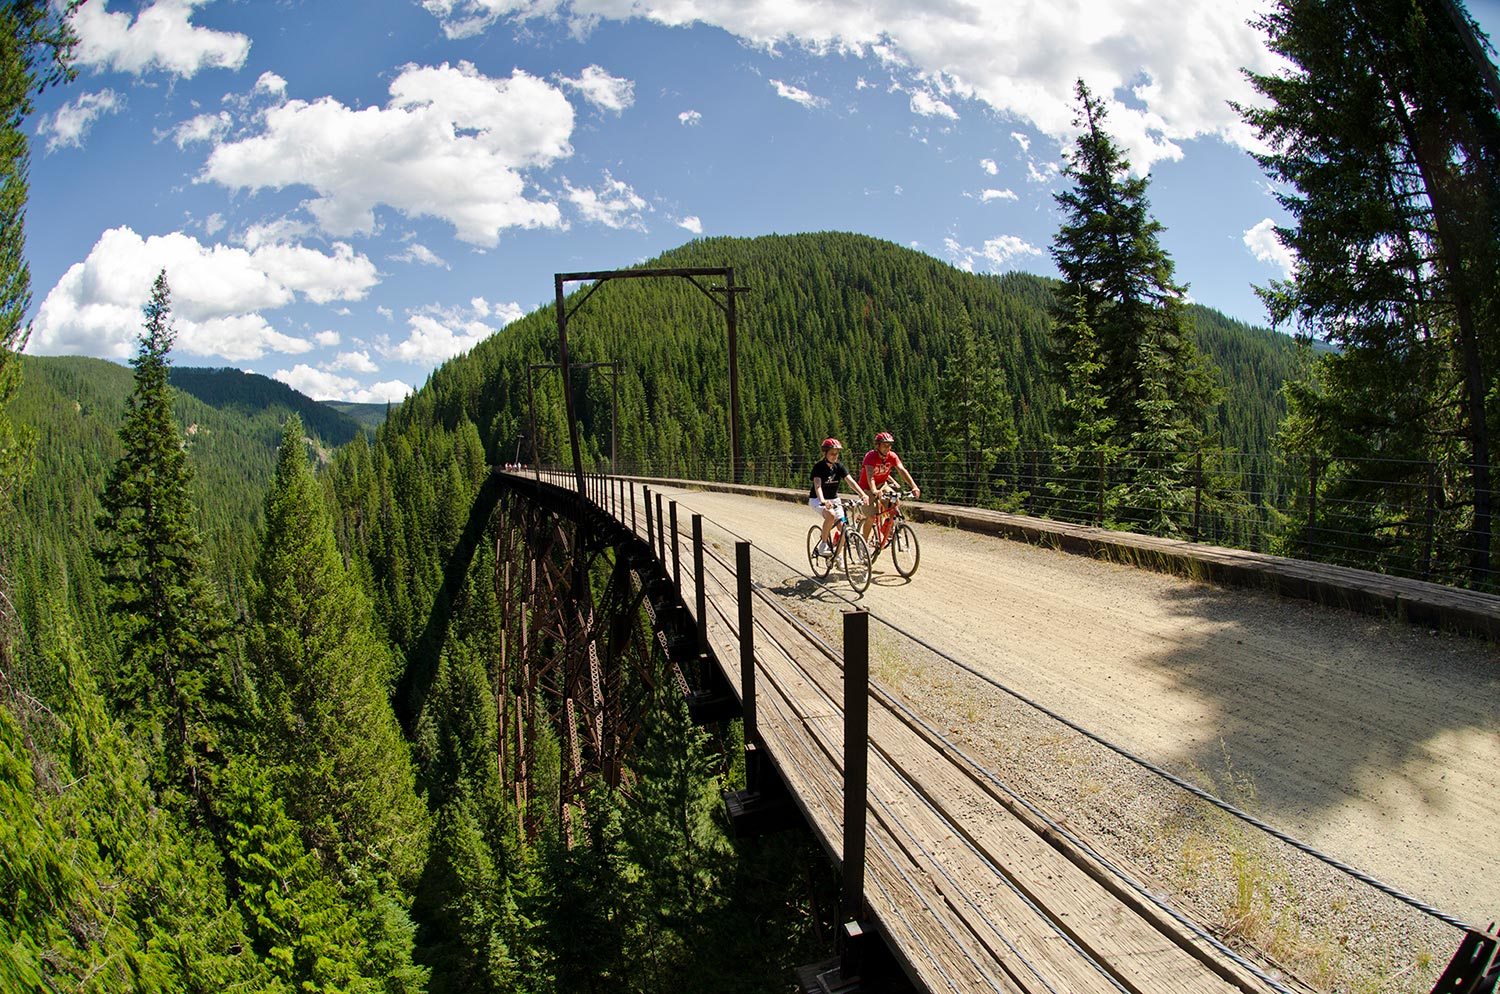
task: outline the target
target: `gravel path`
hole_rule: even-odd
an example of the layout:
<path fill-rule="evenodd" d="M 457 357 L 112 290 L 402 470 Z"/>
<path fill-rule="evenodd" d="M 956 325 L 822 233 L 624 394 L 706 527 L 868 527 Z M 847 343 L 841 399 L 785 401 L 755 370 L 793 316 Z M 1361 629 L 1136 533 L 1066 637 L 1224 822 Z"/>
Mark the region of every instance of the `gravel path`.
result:
<path fill-rule="evenodd" d="M 824 582 L 806 578 L 805 532 L 816 516 L 797 504 L 733 495 L 663 489 L 680 502 L 679 514 L 704 513 L 709 540 L 730 554 L 734 534 L 756 543 L 756 578 L 785 596 L 799 614 L 835 638 L 839 613 L 853 603 L 974 670 L 978 678 L 878 623 L 872 652 L 878 677 L 945 722 L 952 736 L 1013 785 L 1131 865 L 1234 943 L 1255 947 L 1303 980 L 1327 990 L 1427 990 L 1457 944 L 1458 934 L 1197 801 L 993 687 L 996 681 L 1420 900 L 1481 926 L 1500 915 L 1495 865 L 1500 843 L 1500 652 L 1492 645 L 1252 591 L 1228 589 L 947 528 L 918 524 L 923 556 L 916 576 L 905 582 L 882 556 L 873 586 L 859 599 L 837 573 Z"/>

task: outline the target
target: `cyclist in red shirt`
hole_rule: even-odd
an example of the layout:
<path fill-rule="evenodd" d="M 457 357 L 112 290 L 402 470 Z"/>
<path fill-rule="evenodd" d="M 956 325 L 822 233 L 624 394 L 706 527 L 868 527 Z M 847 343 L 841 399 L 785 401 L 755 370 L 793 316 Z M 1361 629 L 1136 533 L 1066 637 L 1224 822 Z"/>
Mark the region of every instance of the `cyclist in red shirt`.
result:
<path fill-rule="evenodd" d="M 894 437 L 889 431 L 881 431 L 875 437 L 875 448 L 866 453 L 862 462 L 859 481 L 860 487 L 868 495 L 868 509 L 861 522 L 861 532 L 868 542 L 876 519 L 884 507 L 878 492 L 886 486 L 893 471 L 898 471 L 905 479 L 914 496 L 920 496 L 920 488 L 900 458 L 893 450 Z"/>

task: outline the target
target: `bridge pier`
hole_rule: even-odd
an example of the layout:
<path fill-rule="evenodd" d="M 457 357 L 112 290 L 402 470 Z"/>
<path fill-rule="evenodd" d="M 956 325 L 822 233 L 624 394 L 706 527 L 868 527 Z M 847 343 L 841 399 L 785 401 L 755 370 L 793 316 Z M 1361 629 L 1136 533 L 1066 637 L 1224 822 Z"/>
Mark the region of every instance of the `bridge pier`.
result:
<path fill-rule="evenodd" d="M 693 721 L 703 725 L 744 717 L 746 789 L 723 794 L 731 830 L 737 839 L 753 838 L 807 825 L 806 817 L 760 739 L 755 710 L 755 635 L 749 542 L 736 542 L 741 686 L 738 696 L 707 643 L 702 516 L 692 515 L 693 591 L 683 590 L 677 503 L 643 486 L 647 535 L 637 534 L 623 507 L 612 514 L 593 501 L 615 492 L 611 485 L 590 479 L 586 497 L 551 484 L 512 477 L 514 490 L 505 506 L 505 524 L 496 549 L 496 581 L 519 595 L 518 608 L 507 608 L 498 678 L 514 685 L 498 695 L 503 767 L 508 753 L 518 774 L 517 799 L 540 801 L 527 774 L 536 739 L 533 723 L 550 720 L 562 731 L 563 767 L 557 800 L 565 838 L 572 808 L 582 809 L 585 775 L 596 771 L 616 787 L 627 750 L 642 728 L 647 700 L 624 697 L 626 659 L 639 677 L 660 673 L 678 685 Z M 846 728 L 846 797 L 853 797 L 844 844 L 844 885 L 837 958 L 798 969 L 799 984 L 806 994 L 905 993 L 914 990 L 881 936 L 863 920 L 864 766 L 868 735 L 863 727 Z M 867 653 L 856 647 L 847 681 L 845 712 L 866 713 L 851 700 L 867 704 Z M 599 560 L 613 554 L 609 578 L 597 596 Z M 846 621 L 846 661 L 850 631 L 867 632 L 867 614 Z M 548 710 L 532 706 L 536 700 L 556 701 Z"/>

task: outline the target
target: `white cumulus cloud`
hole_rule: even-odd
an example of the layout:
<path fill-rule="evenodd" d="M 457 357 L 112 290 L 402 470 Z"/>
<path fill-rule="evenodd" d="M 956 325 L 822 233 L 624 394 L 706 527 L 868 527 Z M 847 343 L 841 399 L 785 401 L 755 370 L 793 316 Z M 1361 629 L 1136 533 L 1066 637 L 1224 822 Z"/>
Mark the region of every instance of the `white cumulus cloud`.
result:
<path fill-rule="evenodd" d="M 998 165 L 993 159 L 985 158 L 980 160 L 980 167 L 988 174 L 993 176 L 998 174 Z"/>
<path fill-rule="evenodd" d="M 181 232 L 143 238 L 127 226 L 106 230 L 84 261 L 74 264 L 50 291 L 40 307 L 28 347 L 40 354 L 82 354 L 123 358 L 134 354 L 142 325 L 141 311 L 157 273 L 165 268 L 171 289 L 177 350 L 194 356 L 218 356 L 231 361 L 253 360 L 269 353 L 305 353 L 313 347 L 308 340 L 276 331 L 261 313 L 288 305 L 299 296 L 318 303 L 339 299 L 360 299 L 378 280 L 373 264 L 340 242 L 327 254 L 305 246 L 275 243 L 252 250 L 219 244 L 206 245 Z"/>
<path fill-rule="evenodd" d="M 313 337 L 316 344 L 325 347 L 330 347 L 339 345 L 341 341 L 341 337 L 338 332 L 331 330 L 325 330 L 315 334 Z"/>
<path fill-rule="evenodd" d="M 451 268 L 447 262 L 430 249 L 420 243 L 412 242 L 407 247 L 405 251 L 390 258 L 397 261 L 417 263 L 446 269 Z"/>
<path fill-rule="evenodd" d="M 104 114 L 117 113 L 123 106 L 123 99 L 111 89 L 106 88 L 100 91 L 82 94 L 75 100 L 63 105 L 53 115 L 42 117 L 39 122 L 38 133 L 48 138 L 45 147 L 47 154 L 66 147 L 82 148 L 85 137 L 95 121 Z"/>
<path fill-rule="evenodd" d="M 822 107 L 827 104 L 827 100 L 813 95 L 805 90 L 785 83 L 779 80 L 770 80 L 771 84 L 775 89 L 778 95 L 810 109 Z"/>
<path fill-rule="evenodd" d="M 268 71 L 263 73 L 258 78 L 253 88 L 254 92 L 267 94 L 278 97 L 285 97 L 287 86 L 286 80 L 276 73 Z"/>
<path fill-rule="evenodd" d="M 173 140 L 179 148 L 185 148 L 188 144 L 219 141 L 232 127 L 232 118 L 228 112 L 221 111 L 216 114 L 201 114 L 180 123 L 172 131 Z"/>
<path fill-rule="evenodd" d="M 687 230 L 696 235 L 701 235 L 703 230 L 700 218 L 696 216 L 687 216 L 680 219 L 676 222 L 678 226 Z"/>
<path fill-rule="evenodd" d="M 1280 268 L 1284 277 L 1290 277 L 1295 267 L 1296 257 L 1292 251 L 1282 244 L 1275 231 L 1276 223 L 1267 217 L 1243 233 L 1243 242 L 1258 261 L 1274 265 Z"/>
<path fill-rule="evenodd" d="M 297 364 L 290 369 L 277 370 L 271 377 L 316 400 L 325 401 L 331 400 L 358 403 L 381 403 L 400 402 L 412 392 L 412 387 L 399 380 L 386 381 L 364 386 L 355 379 L 302 364 Z"/>
<path fill-rule="evenodd" d="M 409 333 L 407 339 L 381 350 L 386 357 L 410 363 L 430 366 L 466 352 L 498 330 L 477 320 L 449 323 L 427 314 L 414 314 L 409 317 Z"/>
<path fill-rule="evenodd" d="M 218 31 L 191 25 L 193 10 L 208 0 L 157 0 L 134 15 L 108 11 L 107 0 L 87 0 L 72 14 L 71 23 L 79 39 L 72 62 L 79 67 L 97 70 L 113 70 L 138 76 L 155 69 L 178 77 L 192 77 L 203 68 L 242 68 L 250 48 L 250 39 L 242 34 Z"/>
<path fill-rule="evenodd" d="M 688 110 L 678 114 L 678 121 L 685 126 L 695 126 L 701 123 L 702 118 L 702 114 L 695 110 Z"/>
<path fill-rule="evenodd" d="M 936 117 L 941 117 L 956 121 L 959 115 L 950 105 L 925 90 L 916 90 L 911 94 L 909 107 L 912 112 L 921 116 Z"/>
<path fill-rule="evenodd" d="M 370 374 L 378 372 L 379 368 L 371 359 L 368 352 L 364 350 L 339 353 L 332 362 L 328 364 L 326 368 L 333 371 L 346 370 L 357 373 Z"/>
<path fill-rule="evenodd" d="M 467 63 L 438 67 L 407 66 L 390 85 L 391 98 L 385 107 L 352 108 L 328 96 L 312 102 L 290 100 L 265 112 L 261 134 L 218 146 L 209 158 L 201 178 L 235 189 L 255 190 L 306 186 L 317 195 L 303 204 L 324 231 L 337 236 L 370 233 L 376 228 L 375 207 L 385 205 L 410 217 L 431 216 L 449 222 L 460 240 L 491 248 L 506 228 L 560 227 L 563 221 L 557 204 L 529 196 L 522 171 L 570 156 L 574 111 L 559 89 L 518 69 L 508 78 L 489 78 Z"/>
<path fill-rule="evenodd" d="M 1056 0 L 1045 5 L 1026 0 L 928 5 L 896 0 L 571 0 L 424 0 L 423 7 L 441 19 L 446 30 L 476 32 L 503 16 L 515 21 L 558 17 L 563 10 L 574 24 L 638 18 L 669 26 L 710 24 L 769 51 L 793 45 L 815 54 L 870 57 L 923 81 L 941 80 L 942 92 L 984 102 L 1000 115 L 1027 123 L 1044 136 L 1065 144 L 1073 137 L 1073 82 L 1080 77 L 1110 102 L 1110 127 L 1138 171 L 1181 154 L 1180 141 L 1213 135 L 1245 147 L 1256 148 L 1254 136 L 1228 102 L 1261 103 L 1240 70 L 1276 71 L 1278 63 L 1251 22 L 1266 9 L 1267 0 Z M 781 94 L 794 100 L 791 87 Z"/>
<path fill-rule="evenodd" d="M 956 266 L 972 273 L 978 265 L 991 270 L 997 270 L 1009 264 L 1012 260 L 1027 256 L 1042 256 L 1043 250 L 1014 235 L 1004 235 L 986 240 L 980 248 L 964 246 L 952 237 L 945 238 L 945 248 Z"/>
<path fill-rule="evenodd" d="M 1013 191 L 1009 189 L 992 189 L 984 189 L 981 194 L 981 201 L 986 203 L 996 199 L 1014 201 L 1018 200 L 1018 195 Z"/>
<path fill-rule="evenodd" d="M 649 204 L 626 183 L 613 177 L 606 171 L 602 182 L 598 188 L 575 188 L 564 179 L 567 196 L 585 220 L 603 224 L 611 228 L 645 229 L 643 213 L 650 209 Z"/>
<path fill-rule="evenodd" d="M 598 65 L 591 65 L 583 69 L 578 79 L 565 78 L 560 81 L 566 86 L 577 91 L 589 102 L 602 109 L 619 114 L 634 103 L 634 84 L 631 80 L 614 76 Z"/>

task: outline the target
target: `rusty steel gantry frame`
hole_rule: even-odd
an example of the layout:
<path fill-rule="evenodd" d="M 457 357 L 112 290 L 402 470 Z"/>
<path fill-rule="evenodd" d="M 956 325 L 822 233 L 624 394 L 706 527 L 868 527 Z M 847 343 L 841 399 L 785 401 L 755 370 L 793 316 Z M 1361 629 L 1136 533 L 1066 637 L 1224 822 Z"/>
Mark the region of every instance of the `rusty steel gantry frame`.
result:
<path fill-rule="evenodd" d="M 575 478 L 580 498 L 586 493 L 575 408 L 572 395 L 567 333 L 568 320 L 599 286 L 616 279 L 676 277 L 686 278 L 726 314 L 728 335 L 731 471 L 732 482 L 740 482 L 743 470 L 741 449 L 738 377 L 736 295 L 748 291 L 748 287 L 736 286 L 733 267 L 689 267 L 615 270 L 591 272 L 559 273 L 554 275 L 559 343 L 559 364 L 563 371 L 564 401 L 568 420 Z M 589 282 L 593 283 L 569 311 L 565 301 L 565 285 L 572 282 Z M 696 278 L 717 276 L 725 279 L 722 287 L 704 287 Z M 714 296 L 715 292 L 723 293 L 725 298 L 722 302 Z"/>

